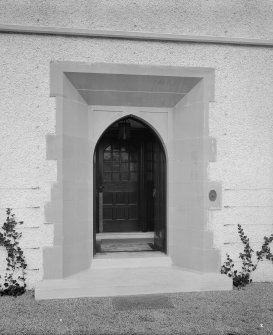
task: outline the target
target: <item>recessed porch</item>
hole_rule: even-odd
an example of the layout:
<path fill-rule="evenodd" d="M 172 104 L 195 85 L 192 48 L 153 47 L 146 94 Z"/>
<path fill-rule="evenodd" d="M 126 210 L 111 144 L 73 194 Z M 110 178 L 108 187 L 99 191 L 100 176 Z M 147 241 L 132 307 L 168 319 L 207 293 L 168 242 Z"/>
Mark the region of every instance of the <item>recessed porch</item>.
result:
<path fill-rule="evenodd" d="M 213 98 L 214 70 L 204 68 L 189 68 L 111 64 L 81 64 L 64 62 L 51 64 L 51 96 L 56 97 L 56 134 L 47 137 L 47 159 L 57 160 L 57 179 L 52 188 L 51 201 L 46 205 L 45 212 L 46 222 L 54 223 L 54 238 L 53 245 L 43 249 L 43 262 L 44 272 L 43 281 L 36 286 L 36 299 L 69 297 L 117 295 L 231 289 L 233 281 L 219 274 L 220 268 L 220 250 L 215 249 L 212 231 L 208 229 L 208 211 L 221 209 L 221 182 L 209 180 L 207 175 L 209 163 L 216 160 L 216 141 L 209 136 L 209 103 Z M 102 135 L 109 126 L 129 117 L 136 119 L 148 126 L 154 131 L 160 140 L 166 154 L 166 247 L 157 260 L 155 255 L 133 257 L 118 259 L 98 260 L 94 252 L 94 214 L 96 210 L 93 159 L 97 144 Z M 95 265 L 107 261 L 108 269 Z M 216 195 L 212 198 L 208 196 L 211 191 Z"/>

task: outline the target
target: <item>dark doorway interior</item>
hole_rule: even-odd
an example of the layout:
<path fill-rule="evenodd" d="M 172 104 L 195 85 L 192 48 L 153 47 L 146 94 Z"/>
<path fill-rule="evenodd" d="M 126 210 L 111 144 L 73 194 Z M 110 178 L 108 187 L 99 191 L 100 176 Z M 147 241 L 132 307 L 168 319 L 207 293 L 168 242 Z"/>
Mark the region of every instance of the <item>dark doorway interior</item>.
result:
<path fill-rule="evenodd" d="M 133 117 L 127 117 L 116 122 L 106 129 L 97 144 L 94 157 L 95 213 L 95 225 L 94 230 L 97 236 L 94 240 L 96 247 L 95 252 L 103 252 L 102 243 L 97 241 L 103 241 L 106 251 L 126 251 L 159 250 L 165 252 L 166 248 L 166 160 L 164 150 L 158 137 L 150 127 Z"/>

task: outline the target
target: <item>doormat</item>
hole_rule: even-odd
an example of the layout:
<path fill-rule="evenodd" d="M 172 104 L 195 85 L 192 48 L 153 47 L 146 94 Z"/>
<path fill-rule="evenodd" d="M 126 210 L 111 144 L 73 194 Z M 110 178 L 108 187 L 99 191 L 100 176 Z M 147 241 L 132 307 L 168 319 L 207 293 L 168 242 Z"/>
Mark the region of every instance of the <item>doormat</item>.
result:
<path fill-rule="evenodd" d="M 133 296 L 117 297 L 113 297 L 112 300 L 112 304 L 114 309 L 119 311 L 134 310 L 158 309 L 174 308 L 174 306 L 169 297 L 162 295 L 142 295 L 138 296 Z"/>
<path fill-rule="evenodd" d="M 130 252 L 154 251 L 154 249 L 150 240 L 151 239 L 131 239 L 119 240 L 105 239 L 100 241 L 99 247 L 99 251 L 97 252 L 123 252 L 121 251 L 128 252 L 132 251 Z"/>

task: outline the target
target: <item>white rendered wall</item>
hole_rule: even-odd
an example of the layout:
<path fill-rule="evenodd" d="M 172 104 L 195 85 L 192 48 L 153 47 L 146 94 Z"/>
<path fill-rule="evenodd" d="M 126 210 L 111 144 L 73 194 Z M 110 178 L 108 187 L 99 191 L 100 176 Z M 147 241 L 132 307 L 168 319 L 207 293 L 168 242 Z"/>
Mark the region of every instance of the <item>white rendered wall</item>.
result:
<path fill-rule="evenodd" d="M 0 23 L 42 26 L 49 26 L 91 29 L 99 29 L 129 31 L 148 31 L 166 33 L 192 35 L 204 35 L 249 38 L 272 38 L 273 24 L 273 9 L 271 0 L 197 0 L 193 1 L 189 0 L 139 0 L 135 1 L 127 0 L 117 0 L 113 1 L 105 0 L 72 0 L 68 1 L 46 0 L 35 0 L 35 7 L 30 0 L 12 1 L 0 0 Z"/>
<path fill-rule="evenodd" d="M 42 258 L 41 247 L 53 245 L 53 225 L 45 220 L 44 205 L 49 201 L 51 185 L 57 180 L 55 161 L 46 160 L 46 135 L 55 132 L 55 98 L 49 98 L 49 61 L 69 61 L 127 63 L 200 67 L 215 67 L 215 102 L 210 104 L 210 136 L 215 137 L 217 142 L 217 161 L 210 164 L 208 179 L 222 181 L 223 193 L 223 208 L 210 213 L 209 224 L 214 233 L 214 245 L 221 249 L 223 260 L 227 251 L 234 257 L 242 249 L 237 235 L 236 224 L 241 223 L 249 235 L 254 248 L 258 247 L 262 244 L 263 236 L 273 233 L 273 113 L 272 89 L 273 85 L 273 50 L 268 48 L 149 42 L 136 42 L 100 39 L 68 38 L 44 36 L 0 35 L 1 92 L 0 109 L 0 159 L 1 163 L 0 184 L 0 204 L 1 222 L 3 222 L 6 207 L 12 207 L 20 220 L 24 220 L 22 244 L 27 258 L 29 288 L 42 277 Z M 268 262 L 264 262 L 255 276 L 256 280 L 272 280 L 273 266 Z"/>

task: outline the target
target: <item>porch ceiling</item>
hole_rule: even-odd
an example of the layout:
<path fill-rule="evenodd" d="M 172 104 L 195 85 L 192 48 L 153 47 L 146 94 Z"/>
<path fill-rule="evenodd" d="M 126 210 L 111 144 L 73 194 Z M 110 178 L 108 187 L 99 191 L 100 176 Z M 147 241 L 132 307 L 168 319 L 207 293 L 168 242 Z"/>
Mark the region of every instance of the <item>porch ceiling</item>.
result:
<path fill-rule="evenodd" d="M 199 82 L 201 78 L 193 77 L 153 76 L 145 75 L 104 74 L 90 73 L 75 73 L 71 72 L 66 74 L 67 77 L 78 91 L 88 105 L 130 106 L 147 107 L 173 107 Z"/>

